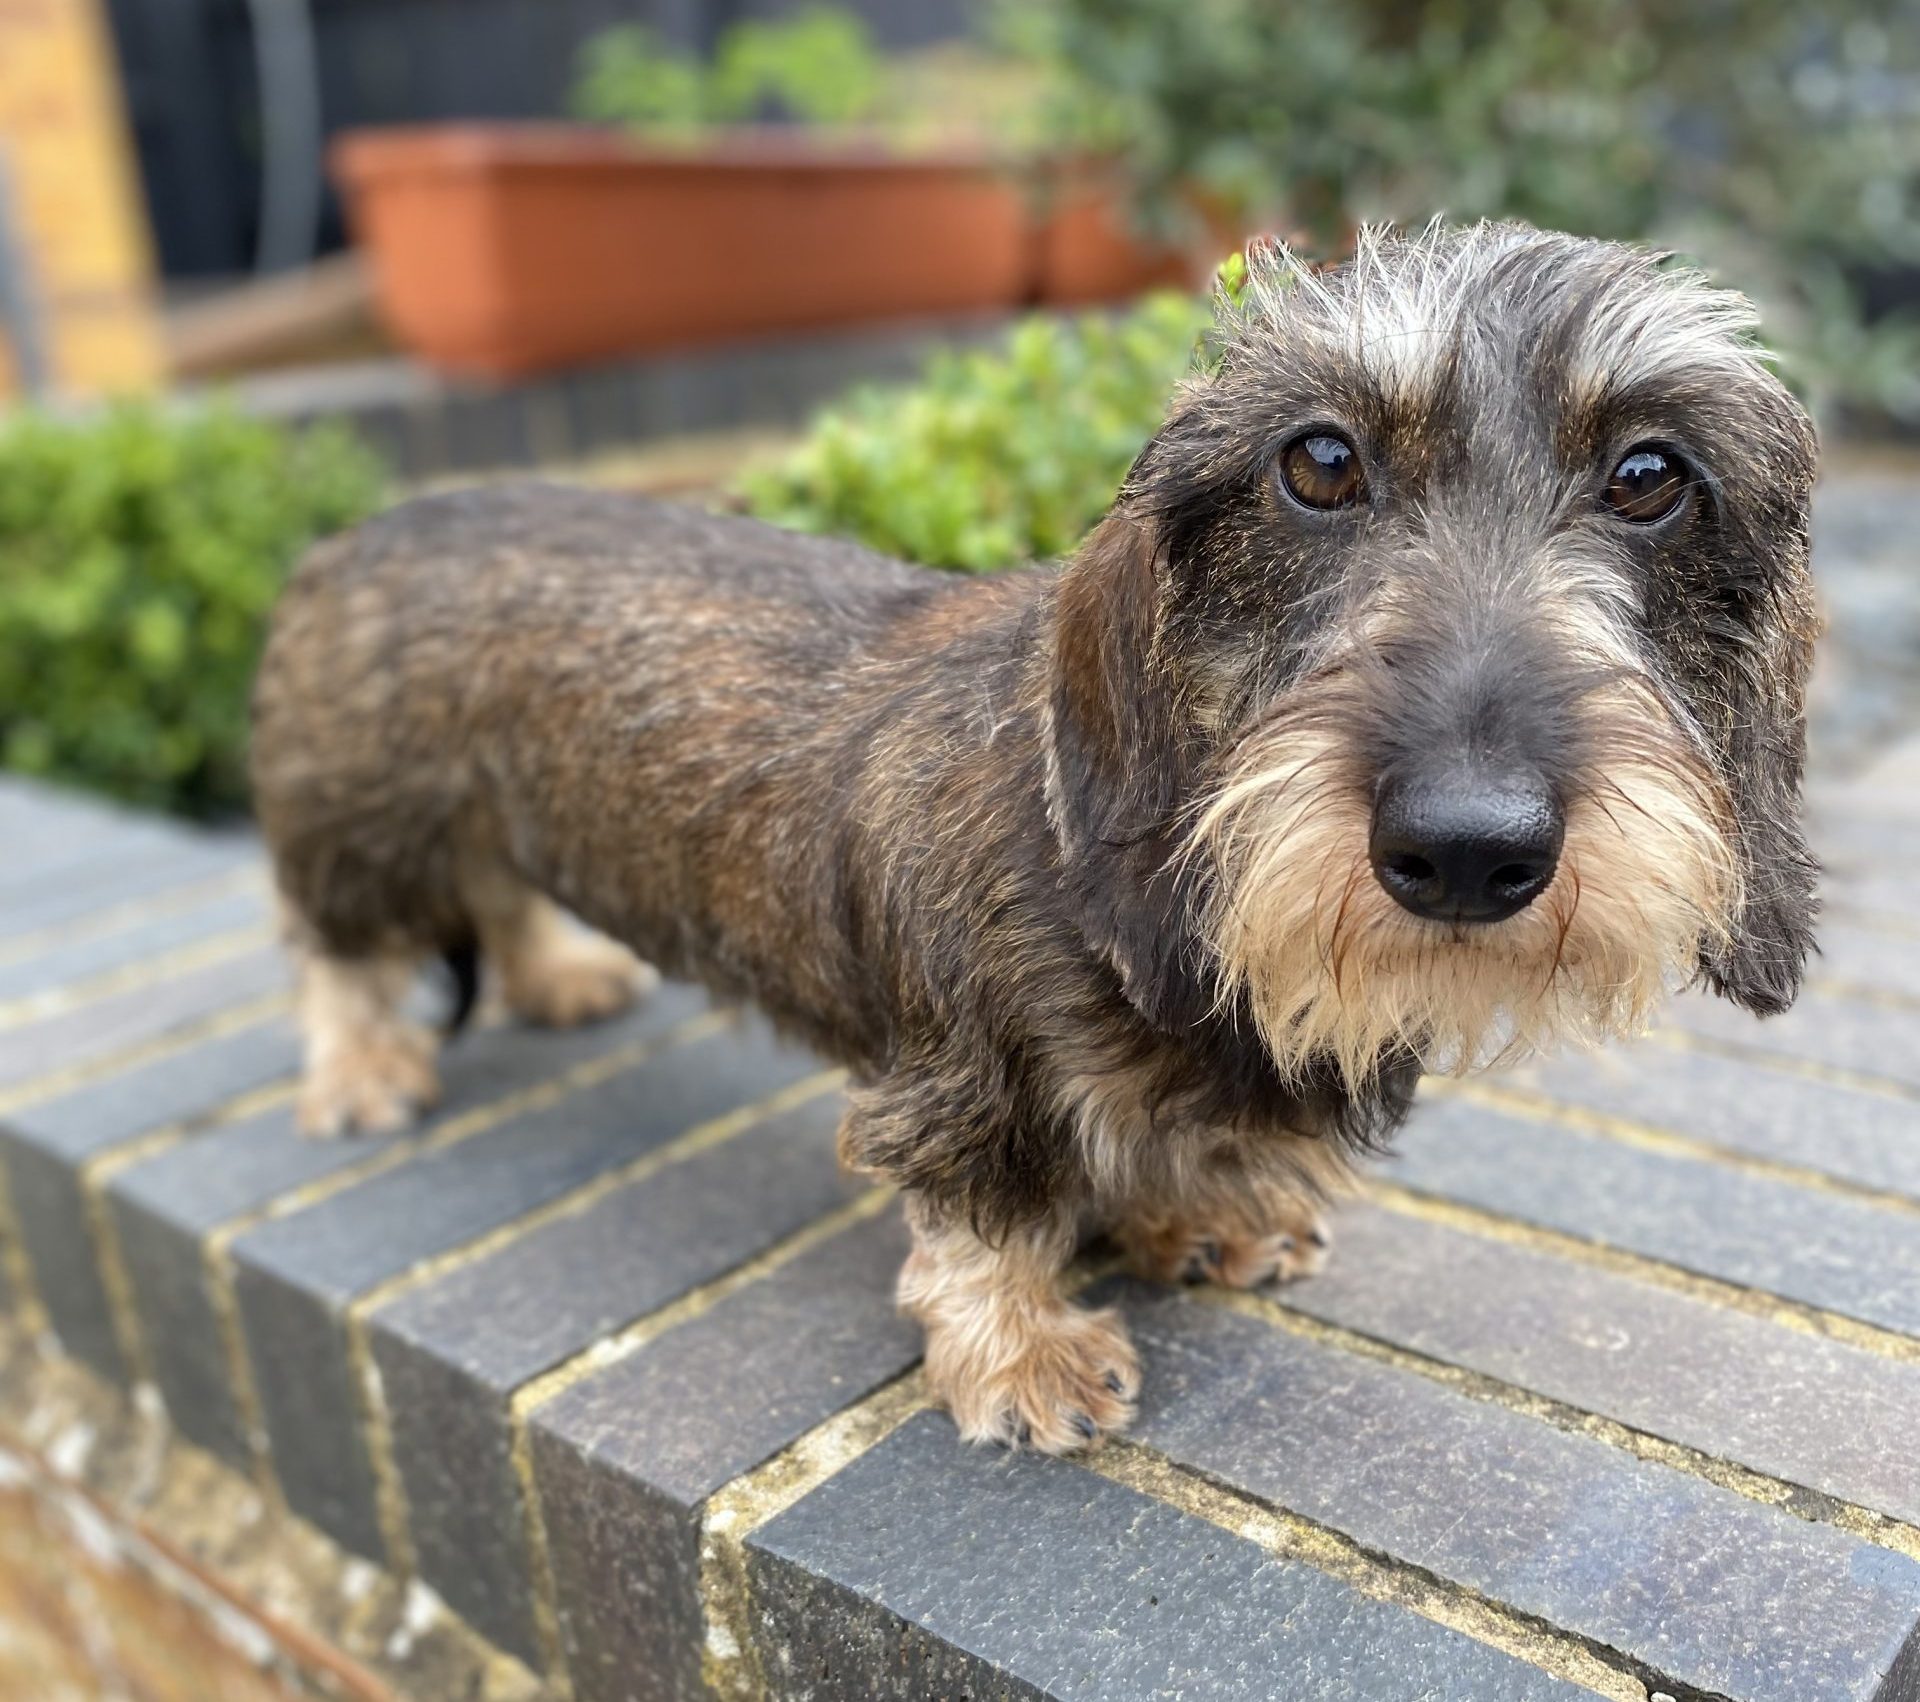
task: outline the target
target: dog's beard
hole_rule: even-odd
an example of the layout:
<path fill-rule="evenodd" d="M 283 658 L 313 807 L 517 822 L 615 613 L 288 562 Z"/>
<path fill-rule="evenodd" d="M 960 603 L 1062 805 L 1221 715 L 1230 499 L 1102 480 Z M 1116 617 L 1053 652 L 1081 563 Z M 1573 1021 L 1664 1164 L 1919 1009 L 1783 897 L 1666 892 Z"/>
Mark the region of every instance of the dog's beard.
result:
<path fill-rule="evenodd" d="M 1188 850 L 1209 855 L 1219 878 L 1209 923 L 1224 1005 L 1244 1000 L 1279 1068 L 1290 1076 L 1333 1059 L 1350 1083 L 1363 1084 L 1391 1057 L 1412 1055 L 1432 1070 L 1455 1072 L 1505 1063 L 1563 1044 L 1587 1044 L 1638 1031 L 1668 989 L 1696 975 L 1702 948 L 1725 935 L 1739 895 L 1724 794 L 1702 762 L 1680 740 L 1650 692 L 1617 687 L 1596 726 L 1597 776 L 1587 793 L 1569 800 L 1561 861 L 1548 889 L 1515 916 L 1495 924 L 1439 924 L 1410 915 L 1378 884 L 1368 858 L 1371 793 L 1337 730 L 1278 722 L 1259 738 L 1198 820 Z"/>

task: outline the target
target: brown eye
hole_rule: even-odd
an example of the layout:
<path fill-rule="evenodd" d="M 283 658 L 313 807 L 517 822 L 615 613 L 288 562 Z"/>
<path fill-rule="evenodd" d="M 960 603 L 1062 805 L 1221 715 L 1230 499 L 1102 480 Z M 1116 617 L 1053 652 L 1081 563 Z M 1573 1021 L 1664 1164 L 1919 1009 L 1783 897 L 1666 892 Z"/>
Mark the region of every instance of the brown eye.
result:
<path fill-rule="evenodd" d="M 1344 437 L 1325 431 L 1304 435 L 1288 445 L 1279 455 L 1280 478 L 1290 496 L 1303 505 L 1320 511 L 1352 506 L 1366 495 L 1359 454 Z"/>
<path fill-rule="evenodd" d="M 1663 520 L 1677 509 L 1691 482 L 1686 464 L 1671 451 L 1649 444 L 1635 447 L 1624 456 L 1611 475 L 1604 493 L 1606 504 L 1620 517 L 1631 522 L 1645 524 Z"/>

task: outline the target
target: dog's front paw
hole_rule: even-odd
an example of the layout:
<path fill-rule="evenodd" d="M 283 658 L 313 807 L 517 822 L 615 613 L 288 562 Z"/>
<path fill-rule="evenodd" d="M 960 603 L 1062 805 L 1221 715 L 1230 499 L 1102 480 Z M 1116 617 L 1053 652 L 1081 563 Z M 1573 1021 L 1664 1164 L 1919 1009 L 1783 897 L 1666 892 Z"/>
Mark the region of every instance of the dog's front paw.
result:
<path fill-rule="evenodd" d="M 1331 1249 L 1331 1232 L 1324 1216 L 1311 1205 L 1291 1197 L 1279 1197 L 1270 1202 L 1255 1223 L 1235 1213 L 1154 1216 L 1126 1224 L 1118 1231 L 1134 1268 L 1142 1275 L 1160 1282 L 1195 1284 L 1209 1282 L 1242 1289 L 1314 1275 L 1324 1268 Z"/>
<path fill-rule="evenodd" d="M 329 1137 L 357 1132 L 388 1133 L 407 1127 L 439 1100 L 434 1039 L 421 1029 L 398 1026 L 373 1034 L 336 1042 L 310 1062 L 298 1093 L 295 1121 L 303 1135 Z"/>
<path fill-rule="evenodd" d="M 519 1019 L 539 1027 L 566 1028 L 611 1018 L 627 1009 L 658 985 L 658 973 L 617 942 L 599 935 L 576 932 L 550 943 L 532 960 L 507 966 L 504 991 L 508 1006 Z"/>
<path fill-rule="evenodd" d="M 1023 1311 L 978 1332 L 955 1327 L 938 1328 L 928 1336 L 927 1370 L 930 1386 L 949 1409 L 963 1438 L 1061 1454 L 1084 1448 L 1128 1426 L 1139 1385 L 1138 1360 L 1125 1332 L 1112 1311 L 1092 1312 L 1064 1303 L 1032 1311 Z"/>

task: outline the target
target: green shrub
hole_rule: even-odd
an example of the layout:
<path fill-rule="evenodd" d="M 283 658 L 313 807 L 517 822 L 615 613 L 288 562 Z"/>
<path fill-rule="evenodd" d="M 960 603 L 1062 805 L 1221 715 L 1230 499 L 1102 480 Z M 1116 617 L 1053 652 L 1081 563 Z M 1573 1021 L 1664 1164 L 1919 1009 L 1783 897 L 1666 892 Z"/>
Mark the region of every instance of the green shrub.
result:
<path fill-rule="evenodd" d="M 974 140 L 1009 155 L 1036 152 L 1045 142 L 1041 68 L 965 41 L 948 41 L 905 52 L 881 54 L 864 19 L 840 6 L 815 4 L 776 20 L 744 20 L 722 32 L 710 62 L 672 45 L 645 25 L 618 25 L 593 36 L 582 48 L 568 106 L 577 117 L 625 128 L 651 140 L 689 144 L 712 127 L 780 117 L 819 127 L 855 127 L 905 152 Z"/>
<path fill-rule="evenodd" d="M 592 38 L 583 49 L 571 105 L 578 116 L 651 133 L 690 133 L 710 125 L 751 120 L 773 105 L 790 118 L 814 124 L 847 124 L 871 116 L 879 98 L 883 67 L 864 21 L 837 6 L 809 6 L 780 21 L 742 21 L 723 33 L 710 66 L 666 44 L 657 32 L 643 25 L 618 25 Z"/>
<path fill-rule="evenodd" d="M 1881 0 L 1805 0 L 1797 5 L 1608 0 L 1362 0 L 1337 8 L 1256 0 L 997 0 L 1001 39 L 1043 71 L 1051 132 L 1059 142 L 1118 154 L 1135 177 L 1143 212 L 1164 221 L 1186 219 L 1195 189 L 1229 218 L 1309 230 L 1335 248 L 1349 220 L 1513 217 L 1586 235 L 1651 241 L 1696 255 L 1756 296 L 1792 364 L 1830 397 L 1920 420 L 1920 315 L 1871 316 L 1866 281 L 1920 268 L 1920 33 Z"/>
<path fill-rule="evenodd" d="M 1033 316 L 1016 327 L 1002 349 L 939 353 L 918 386 L 862 389 L 817 421 L 804 444 L 784 462 L 748 473 L 741 488 L 751 510 L 764 519 L 801 530 L 846 534 L 888 553 L 942 567 L 980 572 L 1069 551 L 1110 503 L 1133 457 L 1161 422 L 1173 386 L 1188 368 L 1210 315 L 1203 301 L 1179 294 L 1148 298 L 1123 318 L 1091 314 L 1068 322 Z"/>
<path fill-rule="evenodd" d="M 247 695 L 266 616 L 294 559 L 313 539 L 359 519 L 378 502 L 382 481 L 371 458 L 343 432 L 323 428 L 297 435 L 223 411 L 172 414 L 132 404 L 81 419 L 26 413 L 0 424 L 0 762 L 14 770 L 87 785 L 129 800 L 205 816 L 243 804 Z"/>

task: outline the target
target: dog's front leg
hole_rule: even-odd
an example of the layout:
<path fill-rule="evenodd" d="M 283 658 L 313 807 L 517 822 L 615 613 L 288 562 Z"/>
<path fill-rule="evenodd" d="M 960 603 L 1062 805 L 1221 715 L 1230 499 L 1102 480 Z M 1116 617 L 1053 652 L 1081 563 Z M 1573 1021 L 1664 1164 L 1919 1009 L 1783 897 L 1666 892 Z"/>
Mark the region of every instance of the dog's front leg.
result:
<path fill-rule="evenodd" d="M 908 1204 L 915 1246 L 901 1274 L 899 1302 L 926 1330 L 926 1367 L 930 1386 L 950 1410 L 963 1437 L 1064 1454 L 1127 1425 L 1138 1386 L 1137 1358 L 1114 1312 L 1083 1309 L 1066 1299 L 1060 1278 L 1076 1247 L 1073 1226 L 1053 1219 L 1013 1229 L 992 1241 L 919 1198 Z"/>

